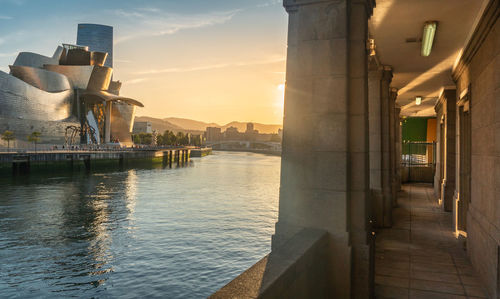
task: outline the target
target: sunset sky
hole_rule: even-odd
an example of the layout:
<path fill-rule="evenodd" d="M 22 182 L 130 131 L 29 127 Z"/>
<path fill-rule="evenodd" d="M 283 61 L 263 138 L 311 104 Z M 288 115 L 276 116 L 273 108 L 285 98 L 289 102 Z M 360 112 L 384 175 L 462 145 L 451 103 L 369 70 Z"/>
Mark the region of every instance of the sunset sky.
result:
<path fill-rule="evenodd" d="M 138 116 L 167 117 L 182 117 L 223 124 L 235 120 L 278 124 L 282 123 L 283 111 L 283 86 L 285 73 L 287 14 L 282 6 L 282 0 L 124 0 L 102 1 L 0 0 L 0 70 L 8 72 L 8 65 L 12 64 L 19 51 L 29 51 L 51 56 L 57 45 L 64 43 L 76 43 L 77 23 L 96 23 L 114 26 L 114 79 L 123 81 L 122 94 L 142 101 L 146 107 L 138 110 Z"/>

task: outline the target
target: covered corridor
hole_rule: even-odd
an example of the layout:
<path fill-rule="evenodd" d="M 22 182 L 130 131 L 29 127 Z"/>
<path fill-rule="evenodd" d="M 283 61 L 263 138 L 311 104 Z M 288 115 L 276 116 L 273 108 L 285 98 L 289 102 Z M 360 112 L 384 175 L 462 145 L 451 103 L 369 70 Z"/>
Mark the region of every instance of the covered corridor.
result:
<path fill-rule="evenodd" d="M 455 238 L 452 228 L 452 218 L 450 213 L 444 212 L 434 199 L 432 185 L 422 184 L 403 185 L 398 199 L 399 205 L 393 212 L 394 222 L 392 228 L 381 229 L 377 231 L 375 261 L 375 292 L 376 298 L 487 298 L 487 294 L 470 263 L 467 258 L 464 243 Z"/>
<path fill-rule="evenodd" d="M 500 0 L 448 0 L 430 1 L 394 0 L 284 0 L 283 4 L 289 15 L 289 21 L 279 213 L 270 254 L 215 295 L 230 294 L 234 297 L 263 298 L 287 297 L 312 298 L 372 298 L 385 292 L 400 291 L 403 298 L 409 296 L 437 297 L 470 296 L 500 298 Z M 432 150 L 418 151 L 414 160 L 403 148 L 401 123 L 411 117 L 434 117 Z M 435 188 L 401 187 L 402 179 L 411 169 L 417 159 L 423 159 Z M 382 275 L 387 267 L 402 276 Z M 380 266 L 382 257 L 387 264 L 393 259 L 391 267 Z M 479 280 L 485 288 L 478 288 Z"/>

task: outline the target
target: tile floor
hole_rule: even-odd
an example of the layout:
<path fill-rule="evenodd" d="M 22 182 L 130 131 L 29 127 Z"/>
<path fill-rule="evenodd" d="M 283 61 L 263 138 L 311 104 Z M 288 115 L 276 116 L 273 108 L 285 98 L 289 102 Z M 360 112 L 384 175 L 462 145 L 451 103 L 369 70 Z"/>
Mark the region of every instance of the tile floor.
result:
<path fill-rule="evenodd" d="M 393 210 L 394 224 L 391 229 L 382 229 L 377 231 L 376 251 L 375 288 L 376 298 L 488 298 L 487 294 L 478 279 L 467 257 L 463 244 L 456 239 L 452 232 L 452 214 L 442 211 L 434 197 L 432 186 L 423 184 L 403 185 L 398 200 L 398 207 Z"/>

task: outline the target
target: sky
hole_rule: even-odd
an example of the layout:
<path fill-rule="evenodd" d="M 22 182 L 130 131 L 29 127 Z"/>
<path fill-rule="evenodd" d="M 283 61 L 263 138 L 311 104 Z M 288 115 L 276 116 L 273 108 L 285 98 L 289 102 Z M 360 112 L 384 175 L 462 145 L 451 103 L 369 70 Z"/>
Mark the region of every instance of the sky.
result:
<path fill-rule="evenodd" d="M 58 45 L 65 43 L 76 43 L 77 23 L 96 23 L 114 26 L 114 80 L 120 80 L 123 84 L 120 94 L 140 100 L 146 106 L 137 110 L 137 115 L 161 118 L 170 117 L 181 117 L 222 124 L 232 121 L 248 121 L 281 125 L 283 117 L 283 95 L 284 91 L 287 25 L 288 19 L 281 0 L 112 0 L 101 1 L 89 0 L 84 1 L 68 0 L 64 1 L 42 0 L 0 0 L 0 71 L 8 72 L 8 65 L 13 63 L 18 52 L 25 51 L 51 56 Z"/>

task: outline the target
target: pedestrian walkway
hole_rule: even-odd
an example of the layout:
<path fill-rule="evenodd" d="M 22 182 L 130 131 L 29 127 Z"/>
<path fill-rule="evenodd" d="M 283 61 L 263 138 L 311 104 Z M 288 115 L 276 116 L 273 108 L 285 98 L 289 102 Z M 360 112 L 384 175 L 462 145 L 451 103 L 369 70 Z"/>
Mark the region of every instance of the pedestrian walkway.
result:
<path fill-rule="evenodd" d="M 398 207 L 393 210 L 394 224 L 391 229 L 382 229 L 377 232 L 375 274 L 375 288 L 376 298 L 488 298 L 487 294 L 481 284 L 467 257 L 463 243 L 456 239 L 452 231 L 452 213 L 443 212 L 438 205 L 430 185 L 415 184 L 404 185 L 398 199 Z"/>

